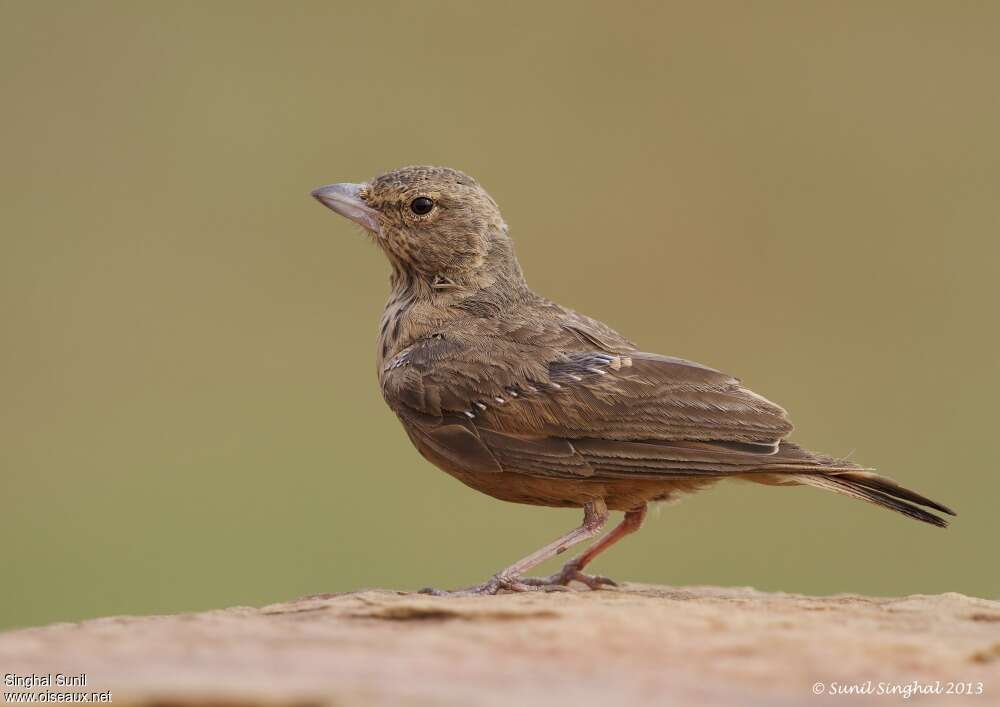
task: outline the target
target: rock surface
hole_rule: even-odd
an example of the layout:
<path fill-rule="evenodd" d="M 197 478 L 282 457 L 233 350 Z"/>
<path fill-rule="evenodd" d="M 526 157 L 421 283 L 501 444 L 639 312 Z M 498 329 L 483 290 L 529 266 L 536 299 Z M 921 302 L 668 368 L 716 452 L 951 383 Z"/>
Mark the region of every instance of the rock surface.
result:
<path fill-rule="evenodd" d="M 953 594 L 884 598 L 844 595 L 825 597 L 762 593 L 748 588 L 630 586 L 595 592 L 509 594 L 493 597 L 440 598 L 378 590 L 311 597 L 261 608 L 236 608 L 177 616 L 116 617 L 0 633 L 0 673 L 8 675 L 87 674 L 87 687 L 34 687 L 32 691 L 111 691 L 114 704 L 151 705 L 659 705 L 663 704 L 768 705 L 899 704 L 905 694 L 879 695 L 880 689 L 910 690 L 913 704 L 1000 705 L 1000 603 Z M 948 693 L 949 689 L 981 693 L 962 696 Z M 849 688 L 863 694 L 839 694 Z"/>

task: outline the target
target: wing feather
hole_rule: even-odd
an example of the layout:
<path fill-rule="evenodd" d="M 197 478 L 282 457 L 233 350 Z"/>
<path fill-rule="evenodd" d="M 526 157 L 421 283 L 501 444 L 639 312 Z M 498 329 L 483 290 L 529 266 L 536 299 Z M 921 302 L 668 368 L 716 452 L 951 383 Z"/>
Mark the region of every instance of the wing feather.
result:
<path fill-rule="evenodd" d="M 545 350 L 546 358 L 522 342 L 489 341 L 487 347 L 444 337 L 432 337 L 418 342 L 388 363 L 382 377 L 383 392 L 393 408 L 412 425 L 421 428 L 429 445 L 439 448 L 460 445 L 466 452 L 475 447 L 485 469 L 495 462 L 500 468 L 545 476 L 618 478 L 628 475 L 670 477 L 731 474 L 792 462 L 778 453 L 781 440 L 793 429 L 783 409 L 740 385 L 738 379 L 691 361 L 642 352 L 614 353 L 598 350 L 573 351 Z M 484 457 L 480 445 L 490 452 Z"/>

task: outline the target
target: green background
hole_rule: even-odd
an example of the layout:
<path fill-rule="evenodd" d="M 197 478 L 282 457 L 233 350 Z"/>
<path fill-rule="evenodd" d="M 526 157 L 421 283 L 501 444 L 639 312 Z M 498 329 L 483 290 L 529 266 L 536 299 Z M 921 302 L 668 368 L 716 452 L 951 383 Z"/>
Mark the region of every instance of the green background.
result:
<path fill-rule="evenodd" d="M 0 3 L 0 79 L 3 150 L 0 166 L 0 567 L 0 627 L 130 612 L 166 612 L 278 601 L 320 591 L 469 585 L 577 524 L 579 512 L 508 505 L 469 490 L 419 458 L 379 396 L 374 367 L 375 326 L 387 293 L 388 264 L 357 228 L 313 202 L 307 192 L 323 182 L 358 181 L 411 162 L 452 165 L 477 177 L 501 204 L 530 283 L 546 296 L 605 320 L 648 350 L 687 357 L 726 370 L 791 411 L 801 444 L 872 465 L 961 513 L 945 532 L 855 501 L 814 490 L 725 484 L 652 515 L 646 529 L 595 564 L 599 572 L 640 582 L 741 585 L 794 592 L 899 594 L 952 591 L 1000 596 L 997 537 L 998 254 L 1000 171 L 1000 5 L 988 3 L 496 3 L 6 2 Z"/>

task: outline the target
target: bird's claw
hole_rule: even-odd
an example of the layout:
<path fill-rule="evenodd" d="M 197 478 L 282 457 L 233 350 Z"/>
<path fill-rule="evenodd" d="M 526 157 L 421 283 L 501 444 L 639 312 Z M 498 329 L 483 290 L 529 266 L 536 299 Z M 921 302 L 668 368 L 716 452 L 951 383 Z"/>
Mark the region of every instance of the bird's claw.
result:
<path fill-rule="evenodd" d="M 495 595 L 503 591 L 519 593 L 537 591 L 550 592 L 571 591 L 567 586 L 556 583 L 540 582 L 532 578 L 511 577 L 503 575 L 496 575 L 487 581 L 479 585 L 463 589 L 451 591 L 428 588 L 421 589 L 418 593 L 441 597 L 462 596 L 472 596 Z"/>
<path fill-rule="evenodd" d="M 617 587 L 618 583 L 605 576 L 585 574 L 572 564 L 569 563 L 558 572 L 547 577 L 533 578 L 523 578 L 521 582 L 537 587 L 558 587 L 566 589 L 571 582 L 575 581 L 585 585 L 593 591 L 607 586 Z"/>

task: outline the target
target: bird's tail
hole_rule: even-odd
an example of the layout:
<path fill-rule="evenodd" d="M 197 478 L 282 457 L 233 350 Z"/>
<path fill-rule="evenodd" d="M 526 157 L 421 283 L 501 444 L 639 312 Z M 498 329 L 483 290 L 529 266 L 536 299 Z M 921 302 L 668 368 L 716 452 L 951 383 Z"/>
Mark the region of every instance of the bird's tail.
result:
<path fill-rule="evenodd" d="M 897 512 L 914 519 L 940 527 L 947 527 L 947 520 L 924 509 L 928 508 L 952 516 L 957 514 L 946 506 L 902 486 L 891 479 L 843 460 L 839 460 L 806 451 L 793 444 L 782 442 L 779 455 L 789 458 L 789 463 L 778 463 L 767 480 L 759 479 L 765 483 L 775 483 L 779 484 L 796 483 L 817 487 L 863 500 Z"/>
<path fill-rule="evenodd" d="M 940 527 L 947 527 L 947 520 L 920 507 L 930 508 L 952 516 L 957 515 L 951 509 L 902 486 L 890 479 L 870 471 L 859 471 L 832 472 L 812 474 L 797 474 L 793 478 L 800 483 L 829 490 L 873 503 L 882 507 L 890 509 L 914 519 Z"/>

